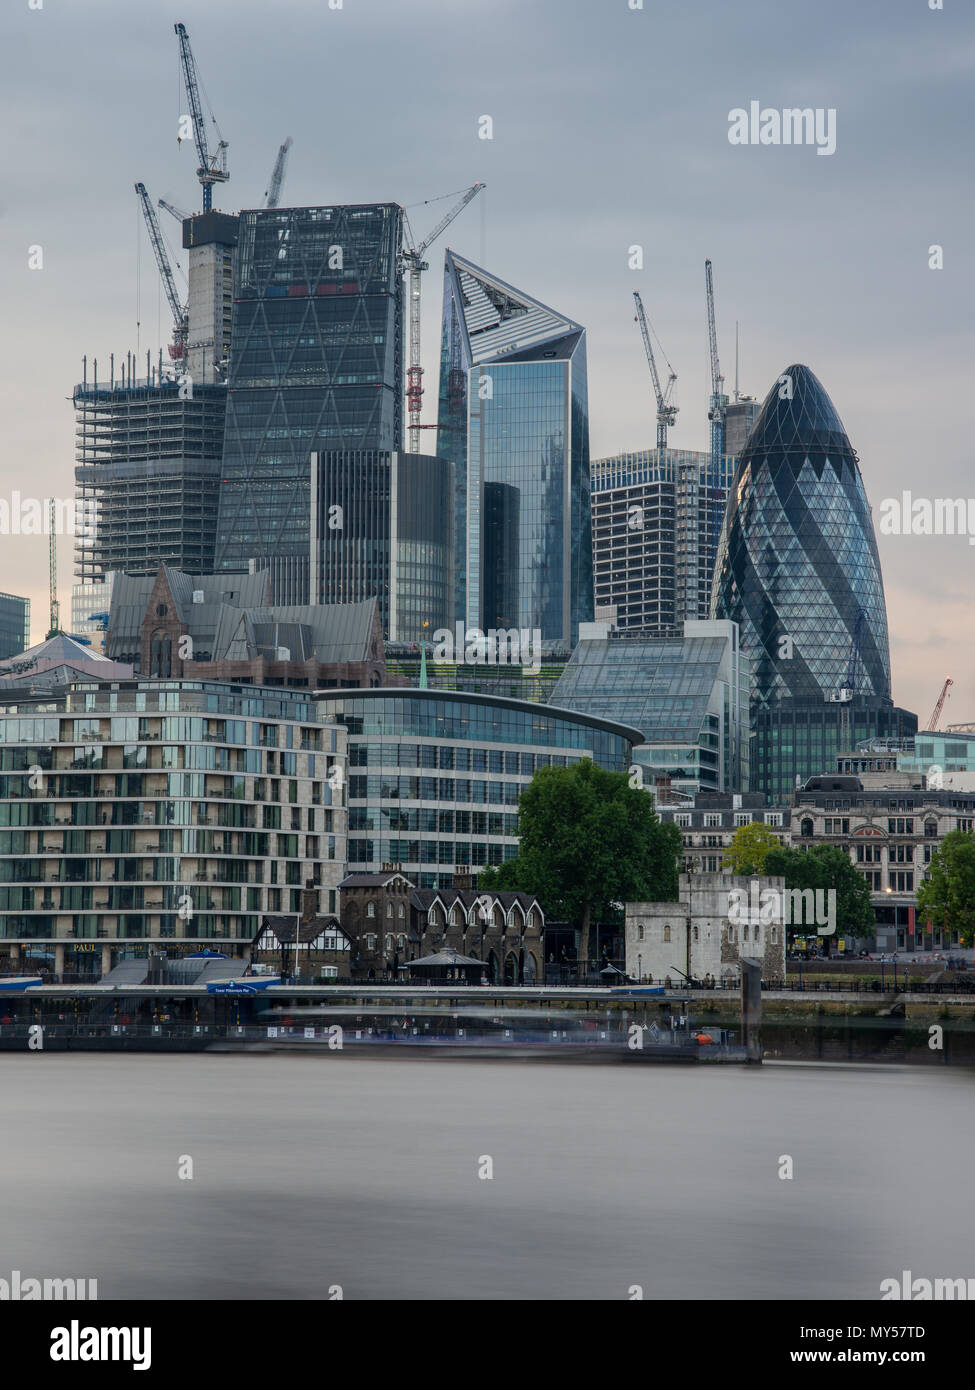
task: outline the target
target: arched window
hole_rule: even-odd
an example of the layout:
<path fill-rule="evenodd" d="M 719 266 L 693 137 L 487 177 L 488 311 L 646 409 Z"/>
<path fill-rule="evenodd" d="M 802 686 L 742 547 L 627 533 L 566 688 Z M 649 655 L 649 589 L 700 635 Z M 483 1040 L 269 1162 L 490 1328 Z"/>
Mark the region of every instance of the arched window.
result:
<path fill-rule="evenodd" d="M 404 934 L 400 934 L 397 938 L 397 946 L 400 951 L 404 950 L 406 946 L 406 938 Z"/>
<path fill-rule="evenodd" d="M 367 917 L 373 918 L 376 915 L 375 910 L 375 903 L 371 900 L 367 905 L 366 913 Z"/>
<path fill-rule="evenodd" d="M 458 921 L 458 916 L 456 908 L 451 908 L 450 912 L 449 921 L 451 925 L 456 925 Z"/>
<path fill-rule="evenodd" d="M 438 922 L 438 912 L 437 908 L 434 904 L 429 910 L 428 917 L 428 921 L 431 926 L 436 926 Z"/>
<path fill-rule="evenodd" d="M 366 944 L 368 952 L 372 952 L 375 950 L 376 938 L 374 934 L 368 934 L 366 937 Z"/>
<path fill-rule="evenodd" d="M 663 939 L 665 943 L 669 943 L 671 940 L 671 929 L 670 925 L 665 925 Z"/>
<path fill-rule="evenodd" d="M 393 915 L 393 906 L 391 902 L 387 902 L 386 907 L 386 917 L 390 919 Z"/>
<path fill-rule="evenodd" d="M 398 906 L 398 911 L 397 916 L 401 919 L 405 917 L 405 905 L 401 902 Z"/>
<path fill-rule="evenodd" d="M 385 947 L 387 954 L 391 953 L 393 949 L 393 937 L 391 934 L 387 934 L 385 940 Z"/>

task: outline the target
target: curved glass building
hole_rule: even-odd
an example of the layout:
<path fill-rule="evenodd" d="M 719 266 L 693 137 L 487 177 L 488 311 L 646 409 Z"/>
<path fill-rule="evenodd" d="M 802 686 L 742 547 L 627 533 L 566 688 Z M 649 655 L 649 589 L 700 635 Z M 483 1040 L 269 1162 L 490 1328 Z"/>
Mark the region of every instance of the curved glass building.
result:
<path fill-rule="evenodd" d="M 349 873 L 376 872 L 393 862 L 420 888 L 451 887 L 457 867 L 496 865 L 518 853 L 518 797 L 541 766 L 568 766 L 587 758 L 609 771 L 627 771 L 633 744 L 643 741 L 639 731 L 625 724 L 565 709 L 470 692 L 427 689 L 361 689 L 317 691 L 318 716 L 346 728 L 349 742 Z"/>
<path fill-rule="evenodd" d="M 906 737 L 916 729 L 916 719 L 892 706 L 887 620 L 880 564 L 870 511 L 854 449 L 822 384 L 808 367 L 796 363 L 785 370 L 772 387 L 739 458 L 718 547 L 712 593 L 712 615 L 739 623 L 742 650 L 752 663 L 752 786 L 776 800 L 790 794 L 796 780 L 833 768 L 836 750 L 864 738 Z"/>

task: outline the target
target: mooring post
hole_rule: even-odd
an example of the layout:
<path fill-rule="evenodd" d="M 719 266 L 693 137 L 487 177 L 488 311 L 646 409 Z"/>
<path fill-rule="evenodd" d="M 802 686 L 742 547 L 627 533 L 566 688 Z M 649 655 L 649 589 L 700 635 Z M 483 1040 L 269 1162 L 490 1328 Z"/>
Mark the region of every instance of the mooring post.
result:
<path fill-rule="evenodd" d="M 761 1038 L 761 962 L 754 958 L 741 957 L 741 1033 L 747 1061 L 761 1063 L 762 1059 Z"/>

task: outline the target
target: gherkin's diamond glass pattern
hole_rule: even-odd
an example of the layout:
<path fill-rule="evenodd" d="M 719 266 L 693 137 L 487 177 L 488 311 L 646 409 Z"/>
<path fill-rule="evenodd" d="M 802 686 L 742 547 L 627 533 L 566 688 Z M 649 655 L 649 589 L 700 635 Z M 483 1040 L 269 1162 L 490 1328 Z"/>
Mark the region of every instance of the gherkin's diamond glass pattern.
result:
<path fill-rule="evenodd" d="M 857 694 L 885 699 L 890 697 L 890 668 L 886 612 L 878 550 L 857 458 L 839 418 L 821 383 L 807 367 L 794 364 L 783 373 L 768 395 L 739 460 L 719 544 L 712 593 L 712 616 L 739 622 L 743 652 L 751 659 L 754 674 L 753 693 L 758 706 L 787 698 L 816 702 L 845 686 L 860 612 Z"/>

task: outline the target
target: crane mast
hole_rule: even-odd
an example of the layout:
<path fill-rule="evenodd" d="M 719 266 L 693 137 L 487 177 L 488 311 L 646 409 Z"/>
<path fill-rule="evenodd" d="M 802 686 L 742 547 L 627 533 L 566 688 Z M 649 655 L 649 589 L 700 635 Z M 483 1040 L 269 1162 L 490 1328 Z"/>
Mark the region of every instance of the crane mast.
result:
<path fill-rule="evenodd" d="M 158 206 L 168 212 L 176 219 L 181 222 L 187 220 L 190 215 L 162 198 L 157 200 Z"/>
<path fill-rule="evenodd" d="M 639 325 L 650 370 L 657 407 L 657 425 L 656 446 L 658 450 L 667 448 L 667 428 L 675 423 L 678 408 L 669 401 L 678 377 L 668 361 L 669 377 L 666 392 L 662 391 L 658 372 L 652 346 L 649 327 L 639 292 L 634 291 L 633 296 L 637 312 L 636 319 Z"/>
<path fill-rule="evenodd" d="M 172 358 L 184 359 L 188 334 L 188 316 L 180 301 L 165 246 L 163 242 L 157 218 L 144 184 L 140 182 L 133 185 L 141 202 L 145 221 L 159 270 L 174 319 L 174 338 L 169 351 Z"/>
<path fill-rule="evenodd" d="M 277 208 L 285 175 L 288 153 L 293 142 L 290 135 L 279 148 L 266 197 L 265 207 L 269 209 Z"/>
<path fill-rule="evenodd" d="M 407 401 L 409 417 L 409 451 L 418 454 L 421 425 L 420 418 L 423 392 L 420 353 L 421 272 L 429 268 L 423 257 L 428 248 L 467 205 L 485 186 L 481 181 L 472 185 L 418 246 L 413 246 L 408 221 L 404 218 L 404 226 L 410 246 L 399 254 L 399 272 L 409 271 L 409 323 L 410 329 L 409 362 L 407 377 Z"/>
<path fill-rule="evenodd" d="M 59 601 L 57 595 L 56 564 L 56 519 L 55 500 L 51 498 L 49 504 L 49 609 L 50 629 L 47 634 L 48 639 L 54 637 L 60 632 Z"/>
<path fill-rule="evenodd" d="M 925 726 L 927 731 L 933 732 L 937 730 L 938 726 L 949 688 L 954 683 L 952 678 L 946 678 L 939 698 L 934 711 L 930 719 L 929 723 Z"/>
<path fill-rule="evenodd" d="M 180 22 L 174 26 L 178 39 L 183 79 L 188 99 L 199 163 L 197 177 L 203 189 L 203 212 L 208 213 L 212 207 L 212 187 L 214 183 L 227 181 L 230 177 L 227 165 L 227 142 L 220 138 L 216 155 L 210 156 L 200 96 L 200 88 L 195 61 L 185 26 Z"/>
<path fill-rule="evenodd" d="M 717 345 L 712 268 L 712 263 L 708 258 L 705 262 L 706 296 L 712 393 L 710 399 L 708 417 L 711 423 L 711 457 L 713 467 L 717 468 L 724 453 L 727 397 L 724 393 L 724 378 L 720 370 Z"/>

